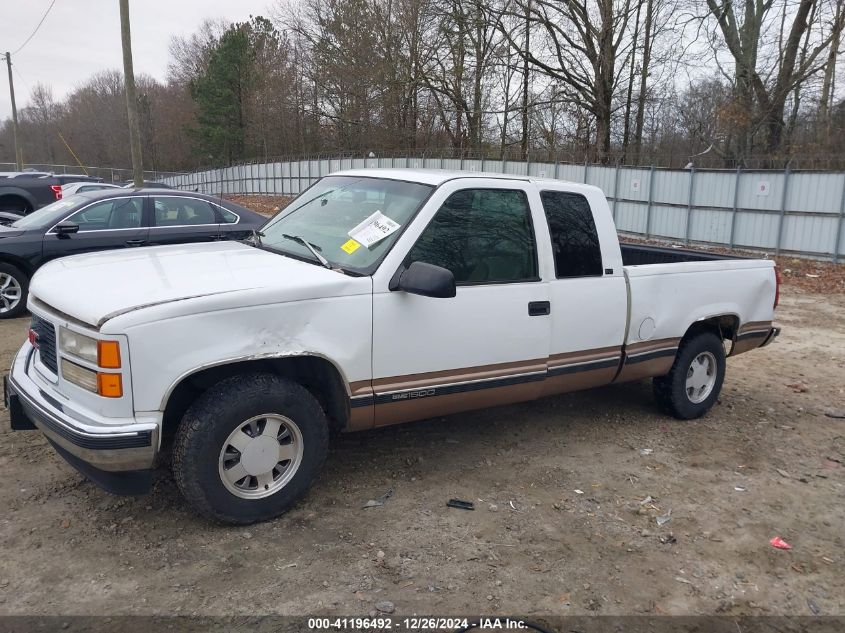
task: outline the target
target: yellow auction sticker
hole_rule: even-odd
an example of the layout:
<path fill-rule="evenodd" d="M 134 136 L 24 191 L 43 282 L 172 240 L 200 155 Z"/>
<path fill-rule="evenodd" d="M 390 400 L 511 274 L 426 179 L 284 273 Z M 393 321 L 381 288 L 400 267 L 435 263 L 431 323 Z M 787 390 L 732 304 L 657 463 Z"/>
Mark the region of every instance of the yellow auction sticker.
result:
<path fill-rule="evenodd" d="M 360 243 L 353 239 L 349 239 L 348 241 L 344 243 L 341 247 L 342 250 L 349 254 L 353 253 L 360 247 Z"/>

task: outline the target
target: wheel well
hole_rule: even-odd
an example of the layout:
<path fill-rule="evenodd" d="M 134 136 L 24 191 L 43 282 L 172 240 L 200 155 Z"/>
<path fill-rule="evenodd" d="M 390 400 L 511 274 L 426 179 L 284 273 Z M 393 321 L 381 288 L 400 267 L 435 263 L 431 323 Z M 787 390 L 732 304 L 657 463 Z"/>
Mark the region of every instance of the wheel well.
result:
<path fill-rule="evenodd" d="M 688 329 L 683 338 L 685 340 L 701 332 L 707 331 L 712 332 L 724 340 L 734 341 L 739 325 L 739 318 L 734 315 L 719 315 L 698 321 L 692 324 Z"/>
<path fill-rule="evenodd" d="M 251 373 L 270 373 L 290 379 L 302 385 L 317 399 L 327 416 L 333 431 L 340 431 L 346 426 L 349 415 L 348 399 L 344 381 L 336 367 L 329 360 L 312 356 L 298 356 L 294 357 L 260 359 L 235 362 L 201 370 L 182 379 L 171 393 L 164 410 L 162 435 L 163 443 L 171 440 L 184 414 L 193 402 L 211 386 L 229 377 Z"/>
<path fill-rule="evenodd" d="M 23 196 L 19 194 L 13 193 L 5 193 L 0 195 L 0 211 L 3 207 L 3 203 L 4 201 L 8 202 L 13 200 L 18 201 L 23 203 L 23 210 L 31 210 L 35 207 L 30 200 Z"/>
<path fill-rule="evenodd" d="M 0 256 L 0 263 L 4 263 L 13 266 L 23 272 L 29 277 L 31 277 L 33 273 L 32 268 L 26 261 L 27 260 L 16 258 L 5 254 Z"/>

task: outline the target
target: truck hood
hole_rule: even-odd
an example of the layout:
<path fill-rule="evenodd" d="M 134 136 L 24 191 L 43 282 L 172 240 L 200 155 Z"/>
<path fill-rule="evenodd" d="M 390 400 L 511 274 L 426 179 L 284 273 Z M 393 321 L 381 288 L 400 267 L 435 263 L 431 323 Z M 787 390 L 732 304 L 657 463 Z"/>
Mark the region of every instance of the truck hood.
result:
<path fill-rule="evenodd" d="M 271 288 L 272 301 L 285 301 L 336 296 L 344 293 L 350 278 L 339 272 L 236 242 L 215 242 L 211 243 L 151 247 L 78 255 L 55 260 L 38 269 L 30 285 L 31 296 L 48 307 L 97 328 L 107 321 L 127 312 L 173 302 L 264 288 Z"/>

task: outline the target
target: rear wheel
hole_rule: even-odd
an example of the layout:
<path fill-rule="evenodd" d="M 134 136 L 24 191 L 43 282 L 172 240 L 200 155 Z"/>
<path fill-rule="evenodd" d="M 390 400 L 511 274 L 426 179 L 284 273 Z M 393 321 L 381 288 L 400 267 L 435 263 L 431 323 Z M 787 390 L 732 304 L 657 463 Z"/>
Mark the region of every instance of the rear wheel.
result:
<path fill-rule="evenodd" d="M 252 374 L 225 379 L 201 395 L 185 414 L 176 435 L 173 453 L 173 473 L 180 490 L 190 505 L 202 515 L 225 523 L 246 524 L 278 517 L 304 494 L 324 463 L 328 448 L 329 425 L 323 410 L 311 393 L 299 384 L 271 374 Z"/>
<path fill-rule="evenodd" d="M 693 419 L 703 415 L 716 403 L 723 383 L 726 368 L 724 347 L 721 339 L 713 332 L 703 332 L 692 336 L 683 341 L 679 349 L 672 367 L 666 376 L 654 378 L 653 387 L 656 400 L 663 410 L 680 419 Z"/>
<path fill-rule="evenodd" d="M 20 316 L 26 310 L 26 299 L 29 283 L 29 277 L 16 267 L 5 263 L 0 263 L 0 319 L 8 319 Z"/>

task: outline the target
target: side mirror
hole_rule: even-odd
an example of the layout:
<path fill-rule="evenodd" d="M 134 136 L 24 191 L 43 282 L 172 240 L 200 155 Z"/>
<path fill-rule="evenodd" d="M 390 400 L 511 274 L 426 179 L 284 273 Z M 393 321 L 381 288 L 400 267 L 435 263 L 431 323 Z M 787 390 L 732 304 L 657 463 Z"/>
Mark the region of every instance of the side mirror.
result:
<path fill-rule="evenodd" d="M 418 261 L 413 263 L 407 268 L 400 268 L 394 276 L 389 286 L 390 291 L 399 290 L 418 295 L 437 298 L 451 298 L 456 296 L 456 287 L 453 273 L 445 268 Z"/>
<path fill-rule="evenodd" d="M 58 236 L 61 237 L 76 233 L 79 231 L 79 225 L 71 222 L 62 222 L 56 225 L 55 229 Z"/>

